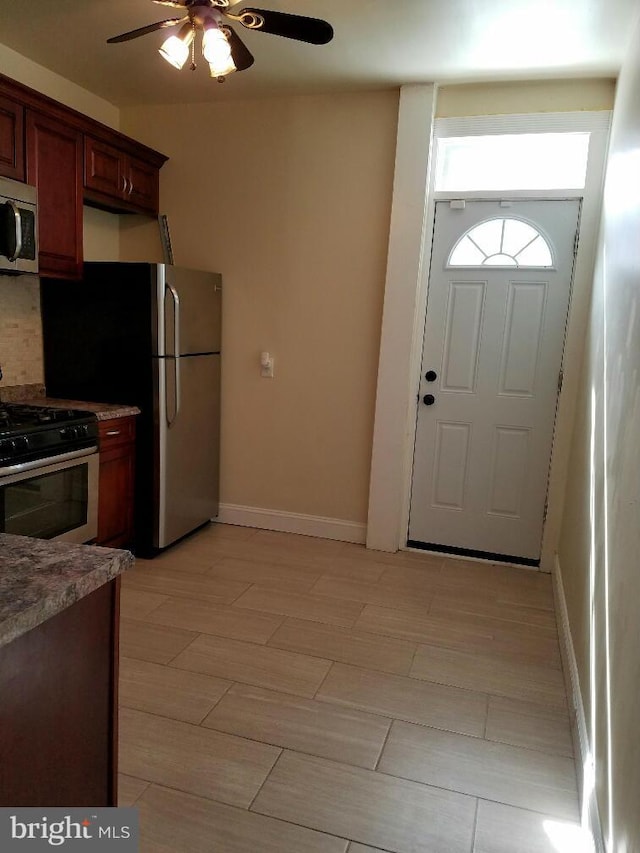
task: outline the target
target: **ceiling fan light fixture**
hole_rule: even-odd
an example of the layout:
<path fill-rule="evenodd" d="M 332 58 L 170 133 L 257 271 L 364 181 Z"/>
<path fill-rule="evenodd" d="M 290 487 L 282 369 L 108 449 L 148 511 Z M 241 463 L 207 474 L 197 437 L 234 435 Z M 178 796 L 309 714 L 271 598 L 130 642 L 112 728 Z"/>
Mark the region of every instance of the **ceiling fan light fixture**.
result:
<path fill-rule="evenodd" d="M 166 39 L 159 50 L 159 52 L 164 59 L 177 69 L 182 69 L 189 57 L 190 51 L 190 47 L 194 39 L 194 30 L 191 23 L 186 23 L 181 28 L 178 35 L 173 35 Z"/>
<path fill-rule="evenodd" d="M 236 67 L 232 57 L 231 46 L 224 32 L 214 21 L 210 20 L 205 24 L 204 28 L 202 49 L 205 60 L 209 63 L 211 76 L 219 79 L 236 70 Z"/>

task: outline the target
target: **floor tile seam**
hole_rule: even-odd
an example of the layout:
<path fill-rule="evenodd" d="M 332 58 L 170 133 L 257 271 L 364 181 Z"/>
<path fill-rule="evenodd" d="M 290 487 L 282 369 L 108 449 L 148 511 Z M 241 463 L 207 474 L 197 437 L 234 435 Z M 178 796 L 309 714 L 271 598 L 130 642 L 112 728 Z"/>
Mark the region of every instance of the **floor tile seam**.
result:
<path fill-rule="evenodd" d="M 575 770 L 575 763 L 574 759 L 556 754 L 528 748 L 515 744 L 492 740 L 484 737 L 444 728 L 440 726 L 431 725 L 424 723 L 413 723 L 404 719 L 393 718 L 393 722 L 405 723 L 422 728 L 453 735 L 458 737 L 471 739 L 475 741 L 493 744 L 515 750 L 526 752 L 538 756 L 542 756 L 556 759 L 564 762 L 570 761 Z M 567 765 L 564 769 L 569 772 L 571 770 Z"/>
<path fill-rule="evenodd" d="M 556 633 L 555 627 L 533 623 L 520 619 L 508 618 L 494 615 L 489 616 L 476 610 L 462 609 L 452 606 L 447 609 L 454 614 L 493 619 L 509 624 L 521 626 L 524 628 L 534 628 L 540 631 L 547 633 L 548 636 L 555 637 Z M 434 616 L 439 616 L 443 618 L 450 614 L 446 613 L 434 613 L 430 608 L 430 614 Z M 505 607 L 505 610 L 509 609 Z"/>
<path fill-rule="evenodd" d="M 321 761 L 332 765 L 338 768 L 346 767 L 348 769 L 354 769 L 375 776 L 376 781 L 398 781 L 407 783 L 417 788 L 455 794 L 466 799 L 473 800 L 477 799 L 476 795 L 466 793 L 458 790 L 419 781 L 377 769 L 373 770 L 352 765 L 321 757 L 317 757 Z M 282 752 L 296 755 L 300 755 L 304 758 L 305 754 L 296 752 L 285 748 Z M 282 759 L 281 755 L 278 760 Z"/>
<path fill-rule="evenodd" d="M 384 607 L 388 609 L 398 610 L 402 612 L 408 612 L 419 613 L 424 616 L 425 611 L 416 605 L 411 607 L 407 606 L 395 605 L 392 603 L 387 603 L 373 602 L 361 599 L 350 598 L 345 596 L 332 595 L 327 593 L 317 592 L 314 585 L 310 592 L 320 598 L 324 598 L 331 601 L 340 601 L 361 604 L 363 608 L 367 605 Z M 426 612 L 431 607 L 431 599 L 427 606 L 425 603 Z M 386 592 L 383 588 L 380 592 Z"/>
<path fill-rule="evenodd" d="M 204 720 L 208 717 L 219 704 L 222 700 L 229 692 L 236 683 L 230 680 L 228 684 L 220 696 L 198 721 L 197 725 L 204 728 L 203 724 Z"/>
<path fill-rule="evenodd" d="M 347 666 L 377 675 L 387 676 L 393 678 L 401 678 L 414 685 L 419 684 L 423 684 L 450 688 L 457 691 L 461 691 L 479 696 L 494 696 L 504 698 L 513 698 L 511 697 L 503 697 L 488 690 L 482 690 L 474 688 L 462 687 L 424 678 L 420 678 L 409 675 L 401 675 L 394 673 L 382 672 L 379 670 L 373 670 L 368 667 L 356 664 L 348 664 L 341 661 L 331 661 L 332 665 Z"/>
<path fill-rule="evenodd" d="M 204 672 L 199 669 L 193 669 L 183 665 L 176 665 L 175 661 L 178 655 L 165 665 L 167 665 L 179 670 L 198 674 L 207 675 L 224 680 L 231 680 L 236 684 L 268 690 L 272 690 L 301 698 L 310 699 L 314 699 L 316 691 L 312 693 L 308 691 L 303 693 L 290 690 L 285 690 L 282 686 L 278 688 L 254 681 L 241 680 L 237 675 L 231 678 L 209 672 Z M 259 648 L 267 648 L 260 645 Z M 332 661 L 326 661 L 331 665 Z M 326 674 L 322 679 L 326 678 Z"/>
<path fill-rule="evenodd" d="M 184 600 L 192 600 L 200 604 L 204 602 L 214 604 L 217 606 L 226 606 L 232 604 L 248 590 L 250 585 L 247 584 L 245 589 L 231 599 L 227 600 L 227 598 L 209 602 L 205 599 L 197 592 L 189 593 L 173 591 L 169 592 L 157 590 L 157 587 L 129 584 L 129 587 L 133 587 L 137 591 L 153 593 Z M 204 596 L 215 598 L 215 594 L 205 592 Z M 204 577 L 200 574 L 199 577 Z"/>
<path fill-rule="evenodd" d="M 540 816 L 552 819 L 571 822 L 572 818 L 561 818 L 548 812 L 543 812 L 524 806 L 517 805 L 517 806 L 508 803 L 504 803 L 481 796 L 477 796 L 478 806 L 482 803 L 496 804 L 526 812 L 528 814 L 535 816 Z M 580 816 L 579 805 L 578 805 L 575 823 L 580 824 Z"/>
<path fill-rule="evenodd" d="M 173 658 L 169 663 L 173 662 L 177 656 L 188 650 L 192 644 L 202 637 L 224 640 L 228 640 L 235 643 L 240 643 L 249 646 L 254 646 L 258 649 L 281 652 L 303 658 L 308 658 L 314 661 L 321 660 L 331 664 L 335 662 L 330 659 L 291 651 L 268 645 L 267 642 L 263 643 L 252 640 L 242 639 L 215 634 L 210 634 L 199 631 L 197 636 L 190 640 L 187 646 Z M 225 676 L 214 676 L 216 677 L 225 678 Z M 211 673 L 202 673 L 211 675 Z"/>
<path fill-rule="evenodd" d="M 553 684 L 540 678 L 540 683 L 531 685 L 533 688 L 550 688 L 552 689 L 556 687 L 559 689 L 564 687 L 564 683 Z M 536 681 L 535 676 L 533 679 L 530 674 L 526 672 L 523 673 L 518 670 L 518 667 L 514 667 L 510 677 L 520 677 L 526 680 L 530 683 Z M 469 663 L 477 663 L 478 658 L 486 660 L 485 655 L 474 655 L 467 652 L 456 652 L 456 654 L 468 655 Z M 430 643 L 418 643 L 418 646 L 442 650 L 442 646 L 434 646 Z M 499 665 L 506 662 L 497 660 L 498 661 L 491 661 L 492 664 Z M 420 676 L 414 675 L 409 675 L 410 678 L 420 678 Z M 417 648 L 416 654 L 420 653 L 420 648 Z M 493 695 L 498 696 L 502 694 L 497 693 Z M 552 672 L 559 671 L 554 669 Z M 550 703 L 541 703 L 545 705 Z"/>
<path fill-rule="evenodd" d="M 158 720 L 163 721 L 175 722 L 179 724 L 191 727 L 196 732 L 211 732 L 260 747 L 264 746 L 281 752 L 288 749 L 279 745 L 273 745 L 244 736 L 222 731 L 196 723 L 181 720 L 154 712 L 132 708 L 129 706 L 120 706 L 128 710 L 132 710 L 153 717 Z M 240 760 L 240 763 L 244 764 L 245 760 Z M 295 752 L 295 750 L 289 750 L 288 751 Z M 356 766 L 348 764 L 346 766 Z M 125 773 L 124 775 L 130 775 Z"/>
<path fill-rule="evenodd" d="M 316 659 L 329 660 L 333 663 L 341 663 L 347 665 L 358 666 L 369 670 L 375 672 L 392 675 L 399 675 L 403 677 L 409 677 L 409 673 L 415 654 L 415 650 L 412 654 L 411 661 L 407 667 L 403 667 L 399 669 L 379 668 L 365 667 L 361 665 L 352 663 L 348 660 L 342 659 L 329 658 L 323 655 L 319 652 L 301 651 L 297 649 L 282 645 L 278 645 L 278 642 L 272 642 L 273 636 L 264 644 L 269 648 L 277 649 L 283 651 L 289 651 Z"/>
<path fill-rule="evenodd" d="M 274 771 L 280 760 L 285 751 L 284 748 L 280 748 L 280 751 L 268 772 L 252 798 L 246 809 L 248 812 L 252 811 L 252 807 L 256 799 L 259 795 L 267 781 L 271 775 Z"/>
<path fill-rule="evenodd" d="M 419 645 L 419 641 L 413 641 L 401 637 L 389 636 L 373 631 L 357 627 L 357 625 L 350 627 L 333 626 L 332 624 L 331 628 L 340 631 L 356 632 L 367 635 L 367 637 L 371 637 L 371 642 L 384 642 L 384 640 L 391 640 L 411 646 L 415 646 Z M 319 624 L 315 620 L 305 619 L 303 617 L 291 616 L 286 616 L 284 620 L 293 620 L 308 623 L 311 625 Z"/>
<path fill-rule="evenodd" d="M 507 746 L 513 746 L 525 750 L 553 757 L 562 758 L 576 762 L 575 761 L 575 757 L 566 753 L 557 751 L 558 750 L 551 751 L 551 748 L 547 749 L 543 749 L 531 746 L 527 746 L 511 741 L 501 740 L 494 737 L 488 737 L 485 732 L 484 739 L 491 743 L 501 744 Z"/>
<path fill-rule="evenodd" d="M 479 800 L 476 796 L 475 811 L 474 818 L 473 829 L 471 837 L 471 844 L 470 853 L 474 853 L 476 848 L 477 834 L 478 821 L 479 813 Z"/>
<path fill-rule="evenodd" d="M 493 799 L 487 796 L 462 790 L 455 788 L 449 788 L 439 785 L 419 781 L 409 777 L 387 771 L 376 770 L 371 772 L 393 779 L 408 782 L 428 788 L 439 790 L 478 800 L 484 800 L 488 802 L 515 808 L 523 808 L 522 806 L 499 799 Z M 574 798 L 574 792 L 563 788 L 554 788 L 547 786 L 536 786 L 537 790 L 536 793 L 545 792 L 551 795 L 565 794 L 569 797 Z M 555 816 L 547 812 L 541 812 L 535 809 L 527 809 L 537 814 L 543 814 L 550 817 Z M 561 818 L 556 815 L 556 819 L 567 820 L 571 820 L 567 817 Z M 577 793 L 575 794 L 576 805 L 579 801 Z M 530 792 L 526 795 L 530 800 Z"/>
<path fill-rule="evenodd" d="M 230 690 L 232 686 L 241 688 L 252 687 L 266 692 L 273 693 L 286 697 L 293 697 L 317 703 L 331 709 L 337 708 L 348 709 L 359 712 L 366 716 L 375 718 L 379 720 L 391 723 L 395 718 L 389 715 L 377 712 L 363 710 L 324 698 L 308 697 L 297 694 L 289 693 L 271 688 L 266 688 L 237 681 L 233 681 L 231 687 L 225 692 L 225 696 Z"/>
<path fill-rule="evenodd" d="M 137 795 L 133 801 L 129 803 L 126 807 L 134 807 L 137 802 L 139 801 L 142 796 L 148 789 L 153 783 L 147 781 L 139 777 L 131 776 L 130 778 L 136 779 L 141 782 L 145 783 L 143 790 Z M 120 805 L 119 803 L 115 804 L 119 807 Z M 117 786 L 119 790 L 119 782 Z M 129 775 L 127 774 L 121 774 L 124 775 Z"/>
<path fill-rule="evenodd" d="M 384 719 L 388 719 L 394 722 L 410 724 L 422 728 L 431 729 L 450 734 L 465 736 L 479 740 L 483 740 L 482 736 L 471 734 L 467 731 L 462 731 L 459 729 L 446 728 L 443 724 L 439 726 L 432 723 L 420 722 L 413 718 L 406 716 L 399 716 L 376 711 L 364 706 L 330 698 L 319 697 L 319 701 L 324 701 L 337 706 L 350 708 L 354 710 L 358 710 Z"/>
<path fill-rule="evenodd" d="M 385 736 L 374 766 L 374 771 L 378 772 L 379 765 L 383 754 L 387 744 L 395 721 L 391 719 Z"/>
<path fill-rule="evenodd" d="M 408 675 L 398 675 L 394 673 L 385 673 L 378 670 L 372 670 L 367 667 L 355 664 L 346 664 L 340 661 L 332 661 L 332 665 L 347 666 L 377 675 L 381 675 L 393 678 L 399 678 L 406 679 L 409 684 L 416 685 L 421 684 L 447 688 L 453 690 L 480 697 L 485 697 L 493 695 L 503 698 L 514 698 L 512 697 L 503 697 L 488 690 L 480 690 L 475 688 L 463 687 L 446 683 L 426 679 L 422 679 Z"/>
<path fill-rule="evenodd" d="M 192 646 L 199 638 L 202 634 L 200 632 L 196 632 L 196 636 L 191 639 L 186 645 L 168 660 L 163 664 L 167 666 L 172 666 L 174 661 L 184 652 Z M 209 673 L 200 673 L 206 675 Z M 179 669 L 181 667 L 175 667 Z"/>
<path fill-rule="evenodd" d="M 312 622 L 338 628 L 352 629 L 360 615 L 359 612 L 353 619 L 349 618 L 341 619 L 341 623 L 350 622 L 350 624 L 339 624 L 335 622 L 327 621 L 319 618 L 313 619 L 307 617 L 304 621 Z M 290 613 L 279 613 L 272 610 L 245 607 L 237 604 L 234 601 L 233 606 L 237 611 L 243 611 L 250 613 L 267 614 L 281 616 L 284 618 L 303 618 Z"/>
<path fill-rule="evenodd" d="M 139 799 L 152 788 L 158 788 L 182 794 L 212 803 L 236 810 L 244 814 L 249 813 L 249 806 L 240 805 L 236 802 L 232 802 L 200 792 L 189 790 L 172 785 L 166 782 L 159 782 L 155 780 L 149 780 L 147 787 Z M 285 822 L 281 818 L 265 815 L 281 822 Z M 253 814 L 259 814 L 256 812 L 250 812 Z M 142 834 L 144 834 L 144 828 L 142 828 Z"/>
<path fill-rule="evenodd" d="M 529 699 L 521 692 L 514 691 L 510 693 L 502 692 L 497 692 L 495 686 L 484 688 L 486 689 L 468 687 L 447 681 L 428 679 L 410 675 L 409 674 L 408 678 L 417 683 L 423 683 L 441 687 L 447 687 L 485 695 L 489 695 L 501 698 L 512 699 L 518 701 L 534 701 Z M 560 711 L 564 711 L 567 705 L 553 705 L 552 707 Z"/>
<path fill-rule="evenodd" d="M 189 629 L 159 621 L 149 622 L 145 624 L 153 625 L 170 629 L 189 631 L 196 633 L 200 636 L 207 636 L 222 639 L 235 640 L 241 642 L 246 642 L 263 647 L 267 646 L 268 642 L 277 631 L 281 627 L 285 617 L 279 617 L 275 614 L 272 614 L 274 618 L 280 618 L 280 623 L 273 629 L 268 638 L 263 641 L 236 636 L 229 633 L 223 633 L 221 629 L 217 632 Z M 238 612 L 234 610 L 234 615 Z"/>
<path fill-rule="evenodd" d="M 321 759 L 331 761 L 341 766 L 366 770 L 375 771 L 376 768 L 353 761 L 332 758 L 324 754 L 301 748 L 285 745 L 267 740 L 258 740 L 223 729 L 218 728 L 214 726 L 206 726 L 199 724 L 204 730 L 215 731 L 222 734 L 229 734 L 248 741 L 262 745 L 273 747 L 282 751 L 286 751 L 295 755 Z"/>
<path fill-rule="evenodd" d="M 385 719 L 389 719 L 393 723 L 404 723 L 421 728 L 454 735 L 501 746 L 509 747 L 538 755 L 567 760 L 575 764 L 575 759 L 570 756 L 561 755 L 556 752 L 547 751 L 524 746 L 510 742 L 504 741 L 499 741 L 489 738 L 484 735 L 476 735 L 436 725 L 423 722 L 418 722 L 402 717 L 387 715 L 371 711 L 365 712 Z M 356 710 L 361 710 L 361 706 L 356 706 L 348 705 L 345 707 L 352 707 Z M 316 701 L 327 702 L 322 698 Z M 337 702 L 333 704 L 341 704 Z"/>
<path fill-rule="evenodd" d="M 515 674 L 522 674 L 525 666 L 524 674 L 530 677 L 540 676 L 544 681 L 544 676 L 551 676 L 557 683 L 559 680 L 556 674 L 560 671 L 552 667 L 547 667 L 536 664 L 523 664 L 521 661 L 519 665 L 511 664 Z M 454 650 L 456 654 L 466 657 L 468 659 L 479 660 L 489 665 L 494 664 L 505 664 L 509 662 L 503 659 L 495 659 L 493 656 L 482 651 L 478 652 L 458 651 Z M 441 646 L 430 643 L 418 643 L 418 647 L 422 647 L 427 650 L 430 648 L 441 649 Z"/>
<path fill-rule="evenodd" d="M 197 634 L 200 633 L 190 629 L 181 628 L 173 626 L 169 626 L 154 622 L 149 622 L 145 617 L 140 617 L 122 616 L 120 622 L 134 622 L 138 624 L 149 625 L 168 628 L 178 631 L 183 631 L 187 633 Z"/>
<path fill-rule="evenodd" d="M 319 828 L 315 825 L 285 818 L 279 817 L 266 811 L 261 811 L 255 807 L 255 800 L 250 809 L 250 813 L 259 815 L 266 817 L 304 829 L 310 830 L 333 838 L 338 838 L 347 842 L 347 853 L 351 850 L 351 845 L 356 844 L 367 847 L 372 847 L 378 853 L 399 853 L 400 849 L 390 850 L 387 848 L 381 848 L 372 843 L 370 839 L 366 839 L 362 837 L 356 838 L 351 838 L 335 834 Z"/>

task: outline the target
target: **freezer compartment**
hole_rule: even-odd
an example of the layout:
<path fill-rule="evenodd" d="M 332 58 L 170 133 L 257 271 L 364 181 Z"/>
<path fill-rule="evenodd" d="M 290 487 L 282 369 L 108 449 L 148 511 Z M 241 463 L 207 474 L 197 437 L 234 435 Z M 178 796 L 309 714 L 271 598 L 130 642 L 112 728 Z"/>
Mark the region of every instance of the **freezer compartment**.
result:
<path fill-rule="evenodd" d="M 159 265 L 158 270 L 158 304 L 164 306 L 157 333 L 158 354 L 168 356 L 216 353 L 221 352 L 221 316 L 222 292 L 221 275 L 171 266 Z"/>
<path fill-rule="evenodd" d="M 164 548 L 218 515 L 219 495 L 220 387 L 220 355 L 201 355 L 158 359 L 159 393 L 157 416 L 159 432 L 158 523 L 154 535 L 154 547 Z"/>

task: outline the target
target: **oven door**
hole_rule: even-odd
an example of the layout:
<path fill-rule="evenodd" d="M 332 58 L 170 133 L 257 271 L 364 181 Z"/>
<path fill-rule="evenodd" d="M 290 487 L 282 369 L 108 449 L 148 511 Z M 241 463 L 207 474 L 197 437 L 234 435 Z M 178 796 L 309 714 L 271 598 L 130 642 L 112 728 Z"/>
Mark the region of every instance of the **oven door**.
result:
<path fill-rule="evenodd" d="M 0 532 L 46 539 L 53 539 L 77 543 L 85 543 L 95 539 L 97 535 L 97 522 L 99 457 L 95 447 L 83 450 L 74 451 L 49 459 L 3 468 L 0 477 Z"/>

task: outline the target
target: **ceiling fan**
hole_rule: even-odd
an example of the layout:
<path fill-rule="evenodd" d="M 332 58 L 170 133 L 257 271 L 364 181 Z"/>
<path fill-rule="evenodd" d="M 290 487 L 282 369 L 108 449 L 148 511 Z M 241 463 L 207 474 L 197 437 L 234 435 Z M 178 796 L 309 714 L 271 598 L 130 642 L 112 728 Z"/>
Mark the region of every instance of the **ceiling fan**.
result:
<path fill-rule="evenodd" d="M 191 69 L 195 71 L 195 36 L 200 29 L 203 33 L 202 46 L 204 58 L 209 64 L 212 77 L 222 82 L 230 72 L 246 70 L 254 63 L 254 57 L 225 19 L 229 19 L 250 30 L 272 34 L 312 44 L 327 44 L 333 37 L 333 27 L 324 20 L 280 12 L 250 8 L 235 12 L 236 6 L 230 7 L 229 0 L 151 0 L 156 4 L 182 9 L 185 15 L 153 23 L 108 39 L 108 43 L 124 42 L 165 28 L 180 27 L 176 34 L 170 36 L 162 45 L 159 52 L 174 67 L 181 69 L 191 54 Z"/>

